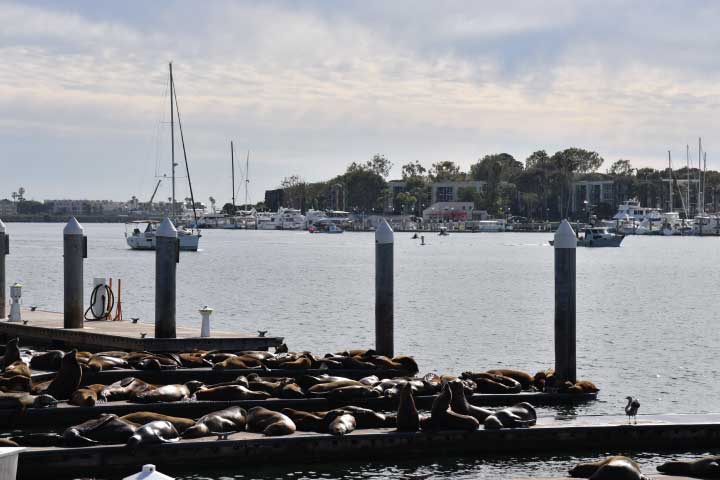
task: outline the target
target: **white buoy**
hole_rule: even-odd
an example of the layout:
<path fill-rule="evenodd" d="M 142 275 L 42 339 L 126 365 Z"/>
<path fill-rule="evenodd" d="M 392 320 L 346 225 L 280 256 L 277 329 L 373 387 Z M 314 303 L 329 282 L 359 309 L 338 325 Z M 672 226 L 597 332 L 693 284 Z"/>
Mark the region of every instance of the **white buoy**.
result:
<path fill-rule="evenodd" d="M 171 477 L 156 471 L 156 466 L 151 464 L 147 464 L 142 466 L 142 471 L 136 474 L 130 475 L 122 479 L 124 480 L 174 480 L 174 477 Z"/>
<path fill-rule="evenodd" d="M 214 310 L 206 305 L 198 311 L 202 315 L 201 333 L 201 337 L 210 337 L 210 316 Z"/>
<path fill-rule="evenodd" d="M 11 322 L 21 322 L 21 313 L 20 302 L 22 294 L 22 284 L 18 283 L 14 283 L 10 288 L 10 292 L 11 302 L 9 320 Z"/>

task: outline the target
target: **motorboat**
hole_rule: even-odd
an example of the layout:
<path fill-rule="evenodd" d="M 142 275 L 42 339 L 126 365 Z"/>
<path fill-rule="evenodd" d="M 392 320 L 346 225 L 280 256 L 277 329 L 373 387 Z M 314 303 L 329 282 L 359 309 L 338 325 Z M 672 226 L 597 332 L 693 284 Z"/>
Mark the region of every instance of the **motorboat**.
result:
<path fill-rule="evenodd" d="M 273 230 L 299 230 L 305 228 L 306 220 L 305 216 L 301 214 L 300 210 L 289 208 L 280 208 L 276 213 L 265 215 L 258 214 L 257 220 L 258 222 L 258 229 Z"/>
<path fill-rule="evenodd" d="M 590 228 L 585 228 L 581 231 L 582 235 L 578 240 L 577 246 L 592 247 L 620 247 L 625 235 L 609 232 L 607 227 L 588 227 Z"/>
<path fill-rule="evenodd" d="M 342 233 L 345 231 L 334 223 L 330 222 L 326 222 L 328 223 L 323 223 L 315 225 L 311 225 L 308 229 L 309 233 L 320 233 L 337 234 Z"/>
<path fill-rule="evenodd" d="M 715 236 L 720 235 L 720 216 L 716 215 L 701 214 L 694 217 L 692 229 L 692 234 L 702 236 L 707 236 L 711 235 Z"/>
<path fill-rule="evenodd" d="M 138 220 L 126 224 L 126 230 L 125 235 L 127 244 L 131 249 L 138 250 L 155 250 L 156 244 L 156 233 L 157 227 L 160 222 L 155 220 Z M 182 227 L 177 227 L 178 237 L 180 244 L 180 250 L 187 251 L 197 251 L 201 234 Z"/>
<path fill-rule="evenodd" d="M 619 204 L 617 212 L 612 219 L 604 222 L 607 227 L 614 228 L 619 233 L 626 234 L 647 234 L 658 233 L 661 231 L 664 220 L 663 216 L 658 208 L 654 208 L 642 207 L 637 199 L 632 199 Z"/>
<path fill-rule="evenodd" d="M 439 236 L 449 236 L 448 230 L 447 227 L 440 227 L 439 230 Z"/>

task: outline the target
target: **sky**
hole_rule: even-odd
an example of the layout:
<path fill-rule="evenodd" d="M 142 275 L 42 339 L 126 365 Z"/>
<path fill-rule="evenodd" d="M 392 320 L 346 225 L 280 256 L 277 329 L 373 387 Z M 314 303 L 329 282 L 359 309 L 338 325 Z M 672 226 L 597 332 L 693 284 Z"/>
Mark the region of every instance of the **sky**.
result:
<path fill-rule="evenodd" d="M 720 35 L 720 1 L 462 1 L 211 1 L 50 1 L 0 2 L 0 199 L 24 186 L 30 199 L 78 198 L 127 200 L 133 195 L 146 202 L 159 175 L 170 174 L 168 62 L 172 61 L 185 142 L 196 199 L 206 202 L 211 195 L 221 204 L 231 199 L 230 144 L 233 140 L 240 166 L 249 153 L 249 197 L 254 203 L 263 199 L 265 189 L 276 188 L 284 177 L 296 174 L 308 181 L 321 181 L 343 172 L 348 164 L 383 154 L 394 164 L 391 178 L 399 177 L 402 164 L 417 160 L 428 167 L 434 162 L 452 160 L 466 169 L 484 155 L 507 151 L 521 161 L 537 149 L 553 152 L 573 146 L 597 151 L 605 159 L 604 172 L 615 159 L 630 159 L 634 166 L 665 167 L 671 149 L 676 168 L 684 164 L 687 143 L 696 159 L 698 137 L 703 137 L 709 168 L 719 169 Z M 157 199 L 169 197 L 169 181 L 163 180 Z M 178 198 L 187 196 L 186 179 L 178 179 Z M 177 159 L 183 162 L 178 138 Z"/>

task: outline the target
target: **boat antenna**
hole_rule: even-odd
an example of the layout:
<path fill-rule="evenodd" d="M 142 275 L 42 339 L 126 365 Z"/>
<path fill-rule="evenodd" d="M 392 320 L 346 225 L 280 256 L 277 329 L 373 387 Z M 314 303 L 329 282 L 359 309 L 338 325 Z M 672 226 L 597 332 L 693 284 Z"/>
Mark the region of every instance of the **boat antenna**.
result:
<path fill-rule="evenodd" d="M 234 154 L 233 141 L 230 142 L 231 157 L 231 161 L 232 183 L 232 199 L 233 215 L 235 215 L 236 208 L 235 189 L 235 181 L 234 158 Z"/>
<path fill-rule="evenodd" d="M 187 158 L 186 150 L 179 109 L 179 106 L 177 101 L 176 90 L 171 76 L 171 85 L 173 94 L 175 101 L 177 115 L 183 153 L 187 177 L 189 186 L 190 196 L 192 204 L 194 223 L 197 229 L 198 221 L 193 191 Z"/>
<path fill-rule="evenodd" d="M 172 62 L 169 63 L 170 87 L 170 114 L 171 136 L 171 163 L 172 185 L 172 195 L 171 216 L 174 222 L 175 220 L 175 197 L 176 193 L 175 178 L 175 168 L 177 165 L 175 161 L 174 146 L 174 87 L 172 67 Z"/>

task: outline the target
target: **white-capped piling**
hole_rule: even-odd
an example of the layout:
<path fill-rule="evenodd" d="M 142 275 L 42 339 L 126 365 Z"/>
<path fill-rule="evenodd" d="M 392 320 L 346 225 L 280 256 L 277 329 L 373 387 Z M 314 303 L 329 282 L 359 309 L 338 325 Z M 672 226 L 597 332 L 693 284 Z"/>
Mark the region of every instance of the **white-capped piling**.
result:
<path fill-rule="evenodd" d="M 210 337 L 210 316 L 214 310 L 206 305 L 198 311 L 201 315 L 201 337 Z"/>
<path fill-rule="evenodd" d="M 560 381 L 576 382 L 576 257 L 577 241 L 575 233 L 567 220 L 563 220 L 554 235 L 554 265 L 555 287 L 555 374 Z"/>
<path fill-rule="evenodd" d="M 87 243 L 83 228 L 75 217 L 71 217 L 64 228 L 63 233 L 64 277 L 64 328 L 83 328 L 84 301 L 83 292 L 83 266 L 84 260 L 87 256 Z"/>
<path fill-rule="evenodd" d="M 376 351 L 381 355 L 392 357 L 394 353 L 394 300 L 393 296 L 394 290 L 394 233 L 389 224 L 383 219 L 378 226 L 375 233 L 375 289 L 376 293 L 375 316 Z"/>
<path fill-rule="evenodd" d="M 6 285 L 6 262 L 5 258 L 9 251 L 9 237 L 6 232 L 6 226 L 0 219 L 0 319 L 4 319 L 6 316 L 6 306 L 7 302 L 6 293 L 7 288 Z"/>
<path fill-rule="evenodd" d="M 147 464 L 142 466 L 142 471 L 136 474 L 125 477 L 123 480 L 174 480 L 174 478 L 163 474 L 157 471 L 155 465 Z"/>
<path fill-rule="evenodd" d="M 178 233 L 170 219 L 166 217 L 159 226 L 156 232 L 156 255 L 155 296 L 155 338 L 176 338 L 176 271 L 179 260 L 179 246 Z"/>

